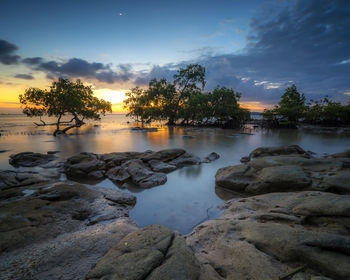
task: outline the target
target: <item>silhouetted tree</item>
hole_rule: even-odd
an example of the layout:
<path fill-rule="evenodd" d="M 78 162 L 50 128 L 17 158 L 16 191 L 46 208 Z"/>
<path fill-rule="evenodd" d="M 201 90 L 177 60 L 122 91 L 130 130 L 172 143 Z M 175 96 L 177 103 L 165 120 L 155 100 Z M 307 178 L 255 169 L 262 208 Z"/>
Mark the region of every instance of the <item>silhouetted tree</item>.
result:
<path fill-rule="evenodd" d="M 92 119 L 96 120 L 100 119 L 100 114 L 104 114 L 107 112 L 112 112 L 111 103 L 93 96 L 93 92 L 90 86 L 86 86 L 79 80 L 72 82 L 66 79 L 59 78 L 58 81 L 54 81 L 49 90 L 44 90 L 36 88 L 30 88 L 26 90 L 24 94 L 19 95 L 20 102 L 23 106 L 23 113 L 30 117 L 39 116 L 42 123 L 36 125 L 51 125 L 42 120 L 42 116 L 56 117 L 58 121 L 53 124 L 56 125 L 55 136 L 59 133 L 64 133 L 73 128 L 81 127 L 84 123 L 84 119 Z M 62 118 L 67 115 L 72 117 L 70 121 L 62 121 Z M 62 130 L 61 126 L 65 126 Z"/>

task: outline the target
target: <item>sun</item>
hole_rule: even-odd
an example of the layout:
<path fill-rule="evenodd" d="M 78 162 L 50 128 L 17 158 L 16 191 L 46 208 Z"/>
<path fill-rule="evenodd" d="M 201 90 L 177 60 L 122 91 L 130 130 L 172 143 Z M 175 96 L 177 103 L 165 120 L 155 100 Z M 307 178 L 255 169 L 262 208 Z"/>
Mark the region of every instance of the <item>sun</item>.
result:
<path fill-rule="evenodd" d="M 105 89 L 100 89 L 94 90 L 94 95 L 99 98 L 103 99 L 112 103 L 112 109 L 114 113 L 118 113 L 125 112 L 123 108 L 123 101 L 126 97 L 125 96 L 125 92 L 128 91 L 123 89 L 117 90 L 110 89 L 106 88 L 103 88 Z"/>

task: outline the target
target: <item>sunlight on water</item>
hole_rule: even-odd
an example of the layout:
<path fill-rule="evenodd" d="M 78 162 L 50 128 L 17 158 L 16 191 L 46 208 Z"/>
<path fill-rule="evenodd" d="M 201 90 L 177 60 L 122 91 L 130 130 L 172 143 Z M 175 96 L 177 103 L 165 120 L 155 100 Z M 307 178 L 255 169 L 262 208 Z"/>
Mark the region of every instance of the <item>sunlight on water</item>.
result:
<path fill-rule="evenodd" d="M 230 165 L 238 164 L 241 157 L 247 155 L 254 149 L 261 146 L 273 146 L 297 144 L 306 150 L 312 150 L 320 155 L 342 151 L 349 148 L 350 138 L 350 133 L 322 133 L 312 130 L 264 130 L 248 128 L 243 132 L 238 130 L 225 130 L 217 128 L 167 127 L 160 124 L 152 124 L 153 130 L 131 130 L 138 125 L 123 115 L 106 115 L 101 122 L 93 122 L 77 130 L 72 130 L 71 134 L 52 137 L 53 127 L 36 127 L 31 124 L 33 120 L 20 115 L 17 116 L 0 116 L 0 169 L 14 169 L 8 163 L 8 158 L 10 154 L 28 151 L 45 153 L 49 151 L 61 151 L 57 155 L 63 159 L 80 152 L 107 153 L 121 151 L 133 151 L 158 150 L 168 148 L 182 148 L 203 158 L 211 152 L 217 152 L 221 158 L 212 163 L 182 168 L 169 174 L 167 184 L 149 189 L 122 189 L 122 191 L 133 193 L 137 198 L 137 204 L 130 214 L 140 227 L 151 224 L 161 224 L 185 234 L 190 232 L 193 227 L 204 220 L 218 216 L 221 212 L 216 206 L 220 204 L 228 197 L 226 193 L 215 189 L 214 178 L 218 168 Z M 103 187 L 118 188 L 110 180 L 104 180 L 96 185 Z"/>

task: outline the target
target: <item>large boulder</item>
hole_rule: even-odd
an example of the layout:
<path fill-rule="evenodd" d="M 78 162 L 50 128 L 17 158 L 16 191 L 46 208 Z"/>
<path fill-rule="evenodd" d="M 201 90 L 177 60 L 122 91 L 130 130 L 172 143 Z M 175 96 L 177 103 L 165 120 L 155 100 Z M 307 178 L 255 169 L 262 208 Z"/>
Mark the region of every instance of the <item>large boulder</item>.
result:
<path fill-rule="evenodd" d="M 67 159 L 64 166 L 66 174 L 68 178 L 79 179 L 90 179 L 95 180 L 104 178 L 105 170 L 105 162 L 100 159 L 98 155 L 91 153 L 81 153 L 71 157 Z"/>
<path fill-rule="evenodd" d="M 225 279 L 250 279 L 254 280 L 267 279 L 317 279 L 317 277 L 329 277 L 333 279 L 350 279 L 350 239 L 348 229 L 350 225 L 349 196 L 320 192 L 301 192 L 297 193 L 274 193 L 232 200 L 225 204 L 226 211 L 218 220 L 211 220 L 198 225 L 185 241 L 191 246 L 197 258 L 201 264 L 208 264 L 221 276 Z M 303 267 L 292 276 L 284 278 L 297 267 Z"/>
<path fill-rule="evenodd" d="M 200 275 L 200 266 L 193 254 L 192 250 L 186 246 L 184 239 L 168 229 L 157 225 L 152 225 L 131 233 L 125 237 L 117 244 L 107 252 L 107 253 L 87 275 L 87 279 L 113 279 L 136 280 L 148 279 L 153 280 L 164 280 L 168 279 L 189 280 L 198 279 Z"/>
<path fill-rule="evenodd" d="M 350 185 L 349 180 L 350 164 L 348 158 L 309 158 L 303 154 L 295 154 L 268 156 L 261 156 L 261 153 L 266 154 L 266 148 L 258 148 L 258 157 L 239 165 L 225 167 L 218 170 L 215 177 L 216 182 L 216 186 L 228 189 L 232 191 L 256 194 L 261 194 L 271 192 L 278 192 L 308 190 L 317 190 L 341 193 L 350 193 Z M 291 150 L 299 151 L 299 147 L 289 146 Z M 270 147 L 268 151 L 276 151 Z M 276 148 L 279 152 L 281 148 Z M 289 151 L 289 149 L 281 151 Z"/>
<path fill-rule="evenodd" d="M 290 145 L 290 146 L 270 147 L 260 147 L 252 151 L 249 155 L 250 158 L 255 158 L 268 156 L 285 155 L 301 155 L 305 157 L 310 157 L 309 153 L 302 149 L 300 146 L 296 145 Z"/>
<path fill-rule="evenodd" d="M 30 167 L 44 165 L 48 163 L 57 159 L 56 155 L 50 154 L 45 154 L 29 152 L 21 152 L 23 153 L 14 154 L 10 155 L 9 163 L 14 166 L 19 167 L 17 166 Z"/>

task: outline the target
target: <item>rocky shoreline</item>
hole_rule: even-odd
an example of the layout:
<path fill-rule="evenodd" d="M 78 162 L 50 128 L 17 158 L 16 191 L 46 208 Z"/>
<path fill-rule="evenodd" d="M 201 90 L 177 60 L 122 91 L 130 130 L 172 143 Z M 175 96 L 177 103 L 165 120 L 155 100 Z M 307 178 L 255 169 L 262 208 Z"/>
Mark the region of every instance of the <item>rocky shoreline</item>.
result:
<path fill-rule="evenodd" d="M 141 153 L 131 152 L 102 154 L 82 153 L 69 158 L 62 163 L 54 154 L 21 153 L 10 157 L 10 165 L 28 167 L 39 166 L 48 172 L 1 170 L 0 175 L 0 269 L 1 279 L 167 279 L 197 279 L 201 280 L 220 279 L 284 279 L 303 280 L 350 279 L 350 151 L 319 158 L 297 146 L 288 147 L 258 148 L 242 159 L 242 164 L 222 168 L 217 171 L 215 188 L 222 191 L 240 193 L 244 198 L 231 199 L 222 206 L 225 210 L 220 218 L 203 222 L 185 236 L 157 224 L 138 229 L 134 221 L 129 218 L 129 211 L 137 202 L 134 196 L 120 191 L 89 186 L 80 182 L 86 180 L 99 180 L 108 178 L 120 187 L 131 185 L 140 188 L 154 187 L 165 183 L 167 173 L 186 165 L 207 163 L 218 158 L 218 154 L 212 153 L 203 160 L 181 149 L 169 149 L 156 152 L 148 151 Z M 62 172 L 69 180 L 57 181 Z"/>

